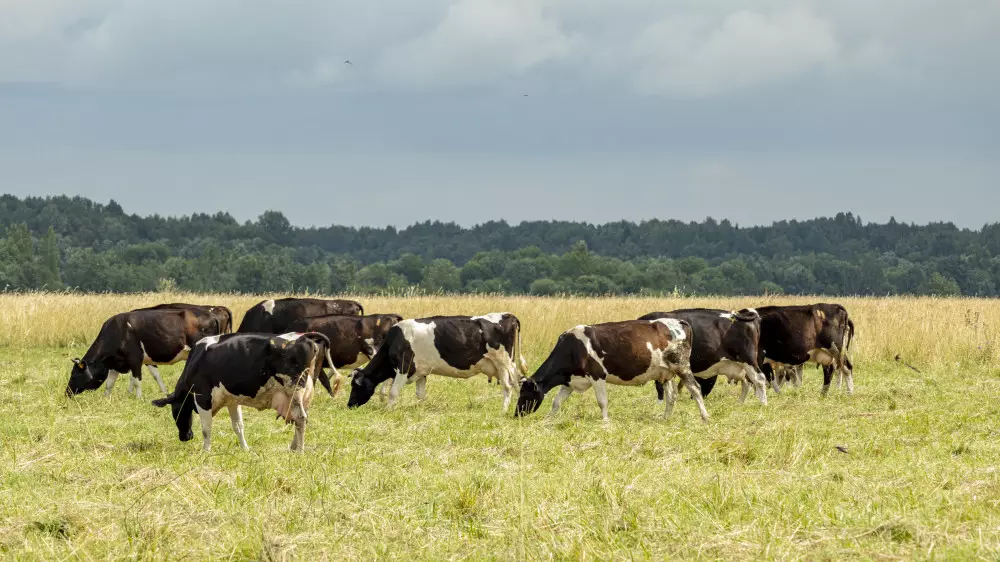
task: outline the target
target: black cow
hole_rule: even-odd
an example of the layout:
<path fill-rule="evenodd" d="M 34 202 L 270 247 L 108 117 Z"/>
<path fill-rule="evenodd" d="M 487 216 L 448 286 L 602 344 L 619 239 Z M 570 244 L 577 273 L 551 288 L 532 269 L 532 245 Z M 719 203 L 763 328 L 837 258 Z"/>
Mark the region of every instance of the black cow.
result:
<path fill-rule="evenodd" d="M 219 305 L 200 305 L 184 303 L 168 303 L 135 310 L 167 310 L 171 309 L 184 310 L 189 310 L 196 314 L 209 314 L 219 322 L 218 334 L 223 334 L 232 333 L 233 329 L 232 320 L 232 311 L 227 307 Z"/>
<path fill-rule="evenodd" d="M 356 301 L 346 300 L 333 300 L 306 298 L 285 298 L 276 300 L 273 299 L 262 301 L 247 311 L 239 327 L 238 332 L 243 333 L 262 333 L 275 334 L 289 332 L 288 328 L 291 323 L 302 318 L 338 314 L 364 315 L 363 306 Z"/>
<path fill-rule="evenodd" d="M 378 385 L 390 379 L 394 379 L 389 395 L 389 406 L 394 405 L 404 385 L 415 381 L 417 397 L 422 401 L 426 398 L 426 377 L 430 374 L 466 379 L 479 374 L 498 379 L 503 390 L 504 399 L 503 410 L 508 409 L 513 387 L 517 378 L 517 359 L 526 370 L 524 359 L 520 355 L 520 324 L 516 316 L 509 313 L 493 313 L 482 316 L 442 316 L 403 320 L 391 328 L 384 342 L 367 366 L 352 372 L 351 390 L 348 406 L 354 408 L 367 403 Z"/>
<path fill-rule="evenodd" d="M 731 381 L 740 381 L 742 386 L 740 401 L 744 401 L 752 386 L 761 404 L 767 404 L 766 389 L 766 379 L 758 364 L 758 344 L 760 329 L 760 316 L 754 309 L 744 309 L 736 312 L 710 309 L 682 309 L 669 312 L 656 312 L 645 315 L 639 320 L 653 320 L 661 318 L 674 318 L 689 323 L 694 331 L 691 355 L 691 367 L 700 386 L 703 396 L 707 396 L 714 386 L 718 376 L 725 376 Z M 659 400 L 663 399 L 663 385 L 657 380 L 656 387 Z"/>
<path fill-rule="evenodd" d="M 762 317 L 759 350 L 762 368 L 766 376 L 776 384 L 781 380 L 781 371 L 796 373 L 804 363 L 815 363 L 823 368 L 824 379 L 821 395 L 828 393 L 834 371 L 838 372 L 838 387 L 845 378 L 847 393 L 853 393 L 853 366 L 848 355 L 849 348 L 854 335 L 854 324 L 845 308 L 838 304 L 821 303 L 813 305 L 781 306 L 769 306 L 756 308 Z"/>
<path fill-rule="evenodd" d="M 73 359 L 74 364 L 66 391 L 67 396 L 71 396 L 89 390 L 95 390 L 107 381 L 106 394 L 110 395 L 119 373 L 132 375 L 129 391 L 135 388 L 136 398 L 141 398 L 142 365 L 170 365 L 185 360 L 195 343 L 206 336 L 216 335 L 219 323 L 214 319 L 185 310 L 168 309 L 164 310 L 139 310 L 115 315 L 105 322 L 96 338 L 82 359 Z M 152 369 L 152 373 L 162 392 L 166 393 L 166 389 L 157 370 Z"/>
<path fill-rule="evenodd" d="M 322 370 L 323 360 L 329 360 L 329 341 L 324 335 L 315 333 L 299 334 L 294 333 L 281 335 L 251 334 L 232 334 L 207 338 L 198 342 L 174 390 L 168 397 L 151 402 L 158 407 L 170 405 L 181 442 L 193 439 L 192 420 L 195 411 L 199 414 L 204 439 L 203 451 L 210 451 L 213 416 L 224 407 L 228 408 L 233 428 L 243 449 L 249 450 L 244 434 L 242 406 L 252 407 L 258 410 L 274 409 L 280 418 L 296 426 L 290 449 L 301 453 L 304 446 L 304 435 L 308 407 L 314 394 L 314 380 L 318 377 L 330 393 L 334 393 Z"/>
<path fill-rule="evenodd" d="M 553 402 L 552 413 L 558 412 L 562 402 L 575 391 L 583 392 L 593 386 L 603 419 L 608 420 L 607 383 L 636 386 L 652 381 L 666 383 L 665 418 L 672 412 L 674 401 L 673 377 L 679 377 L 696 401 L 703 421 L 708 419 L 699 387 L 691 370 L 690 358 L 693 332 L 690 324 L 682 320 L 669 318 L 653 320 L 639 320 L 577 326 L 561 335 L 549 356 L 532 377 L 522 382 L 515 414 L 519 416 L 536 411 L 540 407 L 545 395 L 553 388 L 560 387 L 560 391 Z"/>

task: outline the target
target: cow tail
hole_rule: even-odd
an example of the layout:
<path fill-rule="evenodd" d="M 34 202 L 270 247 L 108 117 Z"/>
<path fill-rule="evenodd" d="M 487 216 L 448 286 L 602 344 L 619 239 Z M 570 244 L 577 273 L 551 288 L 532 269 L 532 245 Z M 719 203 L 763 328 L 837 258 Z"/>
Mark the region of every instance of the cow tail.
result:
<path fill-rule="evenodd" d="M 326 359 L 330 366 L 331 370 L 335 375 L 332 389 L 327 389 L 330 393 L 332 397 L 336 397 L 342 386 L 343 382 L 343 378 L 341 374 L 334 364 L 331 355 L 329 345 L 326 348 Z"/>
<path fill-rule="evenodd" d="M 847 342 L 845 346 L 845 354 L 850 348 L 850 346 L 854 337 L 855 329 L 854 322 L 850 319 L 848 319 L 848 337 Z"/>

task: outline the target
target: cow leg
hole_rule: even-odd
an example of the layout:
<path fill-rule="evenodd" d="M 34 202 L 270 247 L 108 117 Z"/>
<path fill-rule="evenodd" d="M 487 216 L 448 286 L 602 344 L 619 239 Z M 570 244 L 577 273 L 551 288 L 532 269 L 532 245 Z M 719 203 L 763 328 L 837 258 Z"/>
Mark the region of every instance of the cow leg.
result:
<path fill-rule="evenodd" d="M 573 390 L 570 386 L 566 385 L 561 387 L 559 392 L 553 401 L 552 407 L 550 415 L 555 415 L 559 410 L 563 402 L 571 396 L 573 392 Z"/>
<path fill-rule="evenodd" d="M 295 428 L 292 442 L 290 448 L 291 452 L 303 452 L 304 448 L 304 435 L 306 423 L 306 418 L 297 418 L 294 423 Z"/>
<path fill-rule="evenodd" d="M 138 373 L 138 377 L 134 372 L 132 376 L 132 380 L 134 383 L 135 392 L 135 396 L 137 400 L 141 400 L 142 396 L 141 375 L 141 366 L 137 371 Z"/>
<path fill-rule="evenodd" d="M 211 440 L 213 417 L 211 408 L 207 409 L 202 409 L 195 399 L 195 408 L 199 415 L 201 422 L 204 441 L 203 446 L 203 452 L 210 452 L 211 448 Z"/>
<path fill-rule="evenodd" d="M 240 446 L 244 451 L 249 450 L 249 447 L 245 439 L 244 430 L 244 425 L 241 407 L 240 405 L 229 405 L 228 407 L 233 429 L 237 436 Z"/>
<path fill-rule="evenodd" d="M 106 383 L 105 395 L 110 397 L 114 386 L 118 377 L 118 372 L 110 369 L 105 385 Z"/>
<path fill-rule="evenodd" d="M 389 391 L 392 384 L 392 380 L 385 380 L 380 386 L 379 392 L 380 396 L 380 399 L 384 404 L 387 400 Z"/>
<path fill-rule="evenodd" d="M 709 415 L 705 407 L 703 397 L 701 393 L 701 387 L 695 379 L 693 373 L 689 372 L 681 376 L 681 380 L 687 388 L 691 396 L 696 402 L 702 419 L 704 423 L 708 423 Z"/>
<path fill-rule="evenodd" d="M 507 372 L 499 381 L 501 385 L 503 396 L 503 403 L 502 412 L 506 413 L 509 407 L 512 395 L 514 381 L 515 371 L 512 370 Z"/>
<path fill-rule="evenodd" d="M 766 379 L 763 373 L 759 373 L 749 366 L 744 364 L 745 377 L 753 386 L 755 390 L 756 396 L 762 405 L 767 405 L 766 387 L 767 389 Z"/>
<path fill-rule="evenodd" d="M 841 369 L 842 367 L 846 385 L 846 391 L 848 395 L 852 395 L 854 391 L 853 375 L 852 371 L 845 365 L 847 364 L 842 364 Z"/>
<path fill-rule="evenodd" d="M 665 398 L 665 394 L 664 383 L 661 381 L 655 381 L 654 384 L 657 396 L 657 400 L 662 402 Z"/>
<path fill-rule="evenodd" d="M 821 392 L 821 396 L 825 397 L 828 393 L 830 387 L 833 374 L 833 366 L 822 366 L 824 379 L 822 388 Z"/>
<path fill-rule="evenodd" d="M 595 379 L 592 384 L 601 411 L 603 421 L 609 421 L 608 408 L 608 403 L 607 384 L 605 379 Z"/>
<path fill-rule="evenodd" d="M 801 387 L 803 382 L 803 366 L 799 365 L 792 368 L 792 376 L 793 386 L 797 387 Z"/>
<path fill-rule="evenodd" d="M 165 394 L 168 392 L 164 384 L 157 367 L 153 365 L 147 365 L 148 368 L 154 379 L 160 388 L 161 392 Z"/>
<path fill-rule="evenodd" d="M 741 386 L 741 390 L 739 398 L 739 403 L 744 403 L 749 392 L 751 386 L 749 382 L 745 379 L 740 381 Z"/>
<path fill-rule="evenodd" d="M 664 416 L 665 419 L 670 417 L 675 403 L 676 395 L 674 387 L 674 382 L 671 380 L 667 380 L 661 387 L 663 390 Z"/>
<path fill-rule="evenodd" d="M 418 400 L 422 402 L 426 400 L 426 388 L 427 380 L 425 376 L 419 378 L 415 381 L 416 391 L 416 395 Z"/>
<path fill-rule="evenodd" d="M 387 406 L 391 408 L 395 405 L 401 393 L 401 392 L 407 381 L 407 374 L 397 371 L 396 375 L 393 381 L 389 394 L 388 402 Z"/>
<path fill-rule="evenodd" d="M 136 384 L 136 380 L 134 377 L 130 376 L 127 390 L 127 394 L 131 394 L 135 392 L 134 391 Z"/>

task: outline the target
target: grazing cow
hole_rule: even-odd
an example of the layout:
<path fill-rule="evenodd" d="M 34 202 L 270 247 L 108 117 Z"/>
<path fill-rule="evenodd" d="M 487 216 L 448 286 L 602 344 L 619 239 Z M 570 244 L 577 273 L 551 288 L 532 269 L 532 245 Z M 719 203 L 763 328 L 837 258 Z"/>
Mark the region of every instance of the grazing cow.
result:
<path fill-rule="evenodd" d="M 233 428 L 242 449 L 249 450 L 244 434 L 242 405 L 260 410 L 274 409 L 279 417 L 296 426 L 290 449 L 300 453 L 304 446 L 304 435 L 308 407 L 311 402 L 316 377 L 323 382 L 322 365 L 324 360 L 329 360 L 329 341 L 324 335 L 315 333 L 275 335 L 259 334 L 233 334 L 209 337 L 198 342 L 173 392 L 168 397 L 151 402 L 158 407 L 171 406 L 180 440 L 185 442 L 193 439 L 192 422 L 195 411 L 201 419 L 204 452 L 210 451 L 213 416 L 224 407 L 229 411 Z M 324 385 L 333 395 L 328 378 Z"/>
<path fill-rule="evenodd" d="M 289 324 L 289 332 L 317 332 L 325 334 L 331 342 L 331 354 L 334 364 L 330 367 L 335 369 L 360 367 L 371 359 L 385 340 L 390 329 L 404 318 L 398 314 L 378 314 L 365 316 L 347 315 L 329 315 L 299 319 Z"/>
<path fill-rule="evenodd" d="M 66 391 L 69 397 L 88 390 L 95 390 L 107 381 L 106 394 L 110 395 L 119 373 L 132 375 L 129 390 L 135 389 L 137 399 L 141 397 L 142 366 L 171 365 L 187 359 L 190 350 L 197 341 L 207 336 L 216 335 L 219 323 L 214 319 L 198 315 L 187 310 L 168 309 L 164 310 L 139 310 L 115 315 L 105 322 L 96 338 L 82 359 L 73 359 L 74 364 Z M 162 392 L 167 392 L 157 369 L 150 369 Z"/>
<path fill-rule="evenodd" d="M 760 317 L 754 309 L 744 309 L 736 312 L 707 309 L 683 309 L 670 312 L 656 312 L 645 315 L 639 320 L 653 320 L 663 318 L 673 318 L 684 321 L 691 325 L 693 332 L 691 359 L 691 368 L 700 386 L 703 397 L 709 393 L 720 375 L 727 377 L 731 382 L 740 381 L 742 390 L 739 401 L 743 402 L 752 386 L 761 404 L 767 404 L 766 389 L 766 379 L 758 364 L 758 342 L 760 331 Z M 663 399 L 663 385 L 657 380 L 656 388 L 659 400 Z"/>
<path fill-rule="evenodd" d="M 262 333 L 275 334 L 287 332 L 290 324 L 299 319 L 303 318 L 335 314 L 364 315 L 363 306 L 356 301 L 346 300 L 333 300 L 306 298 L 285 298 L 276 300 L 273 299 L 262 301 L 247 311 L 237 332 L 244 333 Z"/>
<path fill-rule="evenodd" d="M 854 324 L 842 305 L 821 303 L 812 305 L 758 307 L 758 311 L 762 316 L 759 348 L 764 374 L 776 384 L 791 371 L 797 378 L 802 376 L 800 366 L 806 363 L 813 363 L 823 367 L 824 379 L 821 395 L 826 396 L 835 370 L 838 374 L 838 387 L 845 378 L 847 393 L 853 393 L 853 366 L 848 355 L 849 347 L 854 335 Z M 787 373 L 775 376 L 775 371 Z"/>
<path fill-rule="evenodd" d="M 639 320 L 577 326 L 561 335 L 549 356 L 532 377 L 522 382 L 515 414 L 519 416 L 534 412 L 540 407 L 545 395 L 553 388 L 560 387 L 560 391 L 553 402 L 552 413 L 557 412 L 562 404 L 574 391 L 583 392 L 593 386 L 603 420 L 608 420 L 607 383 L 635 386 L 654 381 L 665 383 L 665 417 L 671 414 L 674 402 L 673 377 L 679 377 L 696 401 L 703 421 L 707 421 L 709 416 L 704 406 L 699 387 L 691 370 L 692 328 L 686 321 L 670 318 L 651 320 Z"/>
<path fill-rule="evenodd" d="M 508 313 L 492 313 L 482 316 L 443 316 L 403 320 L 390 329 L 384 343 L 366 367 L 352 371 L 351 391 L 348 406 L 352 408 L 358 407 L 368 402 L 379 384 L 393 378 L 393 382 L 389 395 L 389 406 L 394 405 L 404 385 L 414 381 L 418 400 L 426 399 L 426 376 L 433 374 L 464 379 L 480 374 L 499 380 L 504 396 L 503 410 L 508 409 L 514 383 L 517 377 L 517 358 L 522 369 L 526 371 L 526 365 L 520 353 L 520 324 L 515 315 Z"/>
<path fill-rule="evenodd" d="M 232 333 L 233 329 L 232 320 L 232 312 L 228 307 L 217 305 L 199 305 L 183 303 L 169 303 L 135 310 L 163 310 L 167 309 L 188 310 L 196 314 L 209 314 L 219 322 L 218 334 L 223 334 Z"/>

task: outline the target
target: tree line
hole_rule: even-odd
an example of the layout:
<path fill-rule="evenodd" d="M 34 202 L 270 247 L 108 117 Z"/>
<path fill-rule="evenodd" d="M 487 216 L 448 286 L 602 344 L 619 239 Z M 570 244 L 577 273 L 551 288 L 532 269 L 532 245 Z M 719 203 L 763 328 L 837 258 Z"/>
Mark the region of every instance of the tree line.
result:
<path fill-rule="evenodd" d="M 997 296 L 1000 291 L 1000 224 L 989 224 L 978 230 L 961 229 L 950 223 L 906 224 L 891 220 L 885 224 L 866 223 L 851 213 L 802 221 L 780 221 L 768 226 L 739 227 L 726 220 L 617 222 L 600 225 L 561 221 L 534 221 L 513 225 L 497 220 L 466 229 L 453 223 L 421 222 L 403 229 L 335 226 L 302 228 L 293 226 L 281 212 L 267 211 L 256 220 L 241 223 L 226 212 L 172 217 L 128 215 L 114 200 L 105 205 L 80 197 L 19 197 L 4 195 L 0 197 L 0 226 L 5 234 L 0 247 L 0 288 L 7 290 L 66 290 L 90 292 L 133 292 L 175 289 L 198 292 L 241 292 L 264 293 L 300 291 L 319 293 L 406 291 L 531 294 L 784 294 L 870 295 L 899 294 Z"/>

